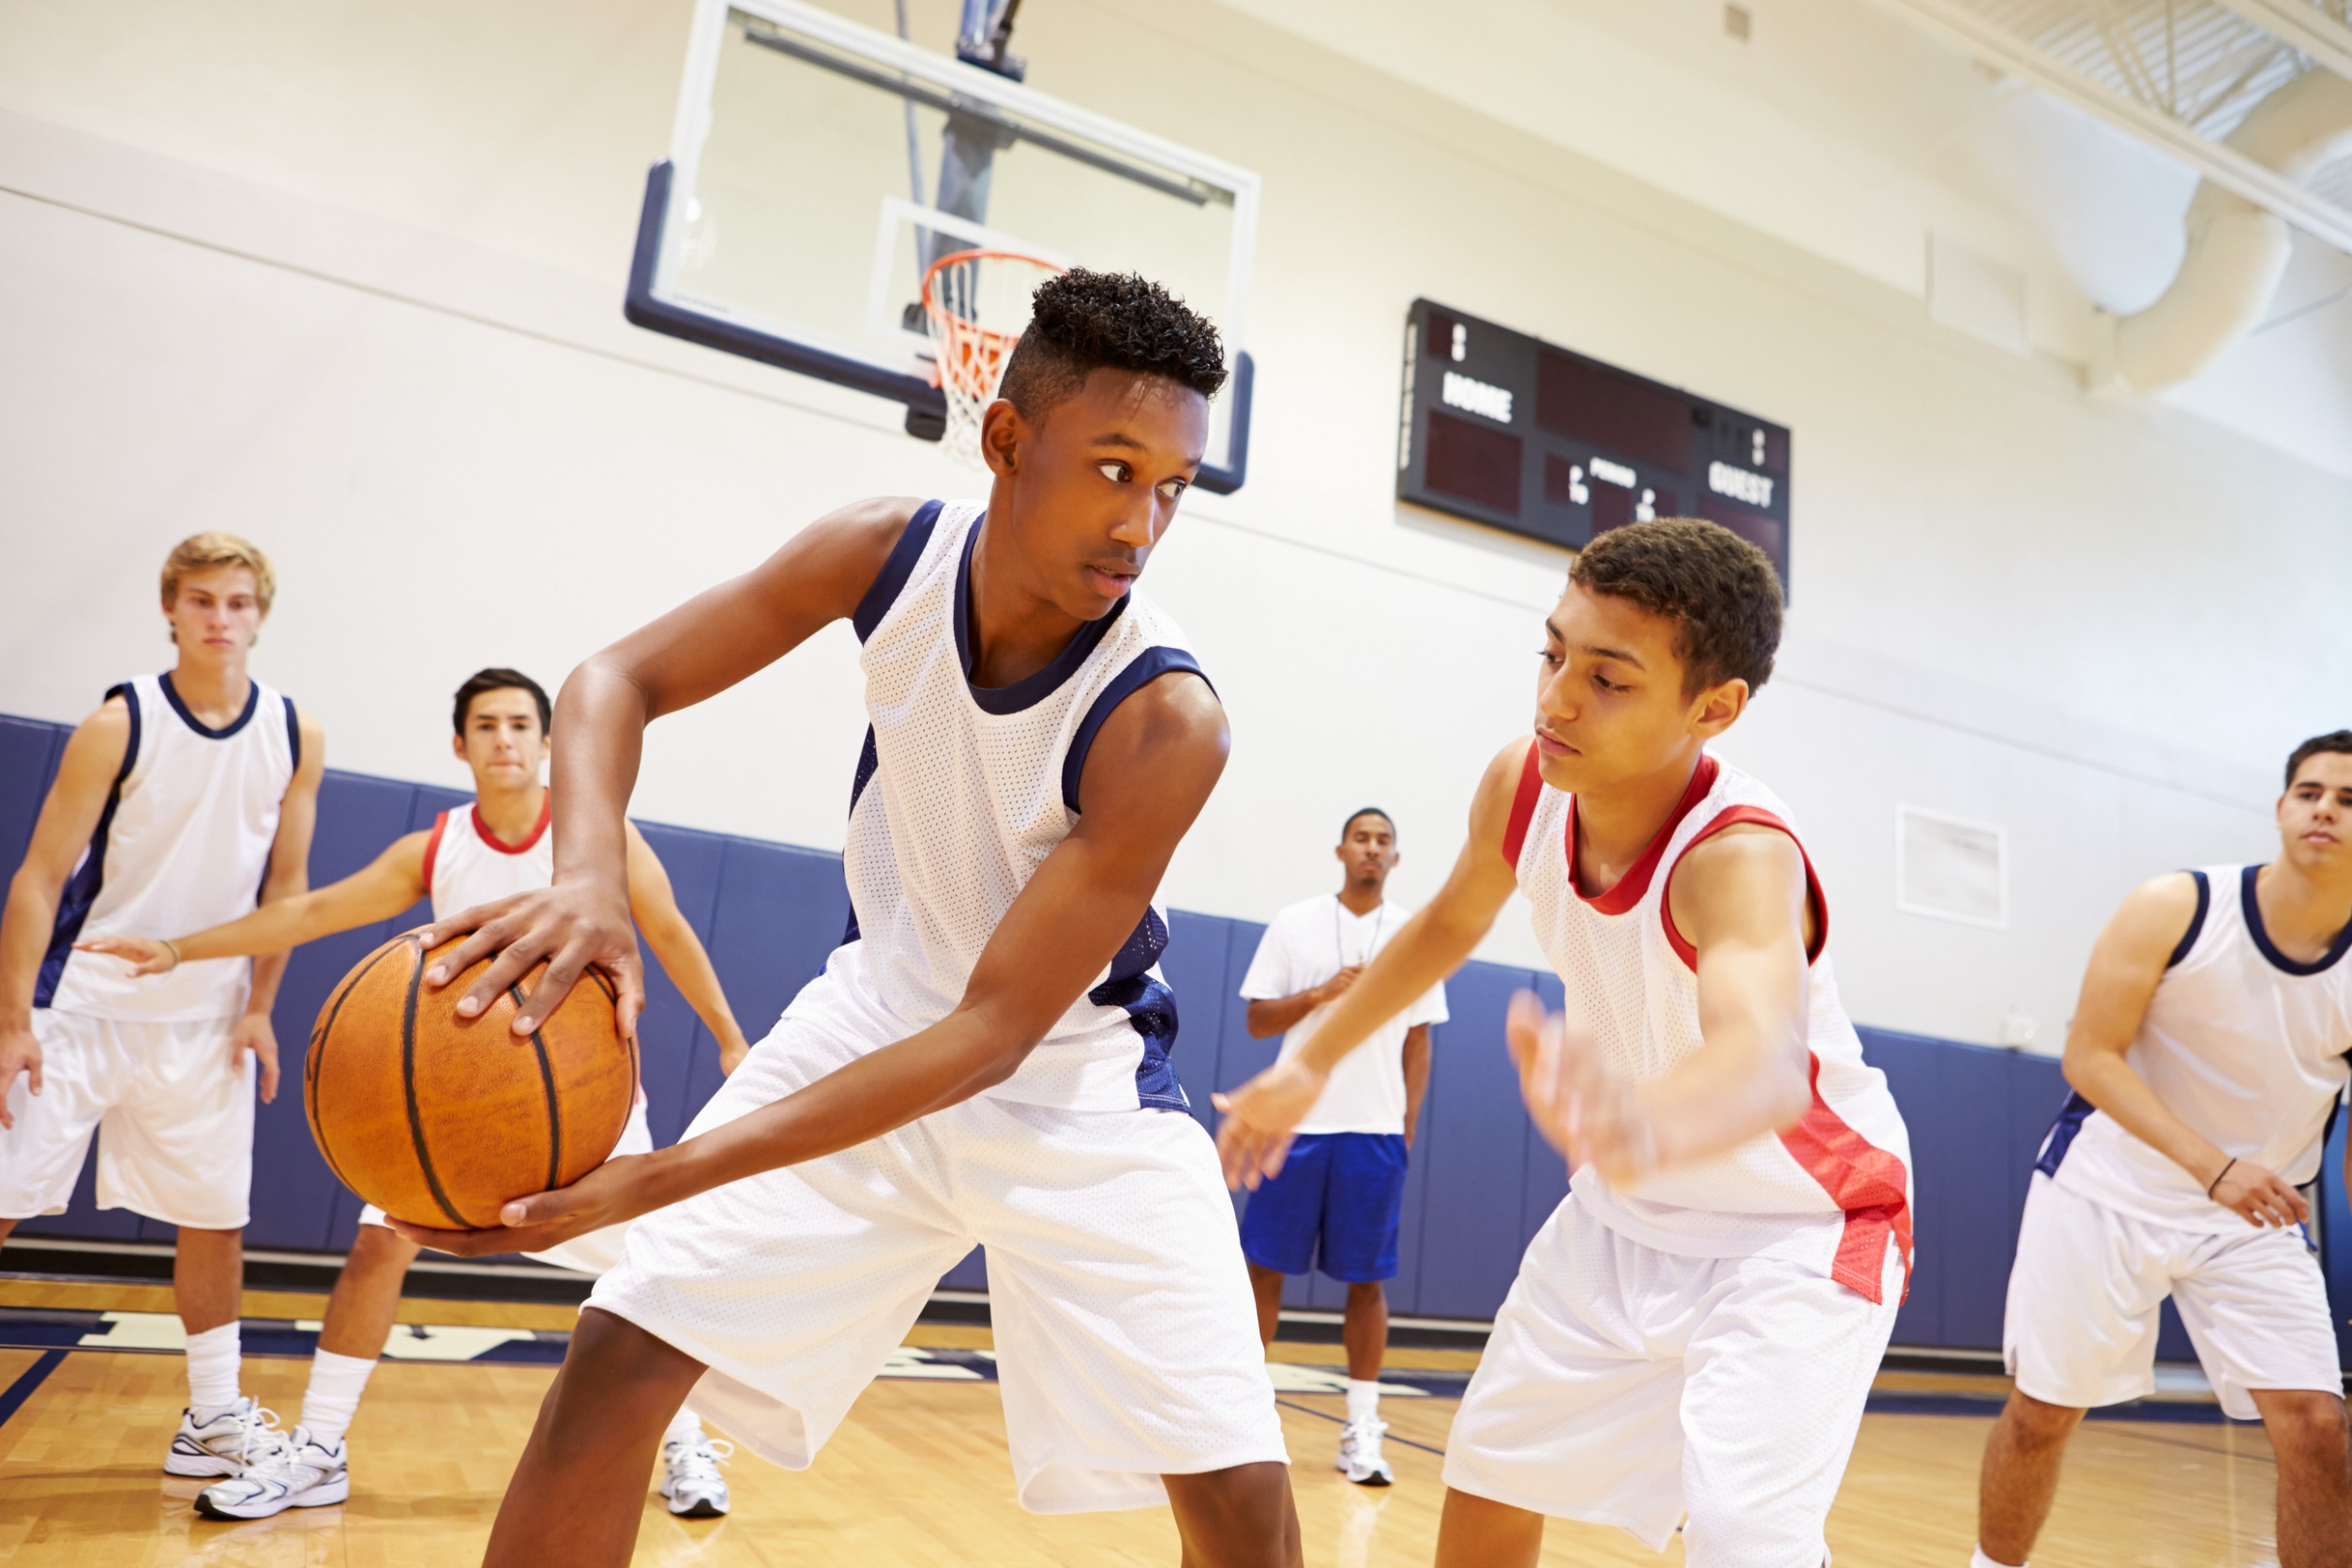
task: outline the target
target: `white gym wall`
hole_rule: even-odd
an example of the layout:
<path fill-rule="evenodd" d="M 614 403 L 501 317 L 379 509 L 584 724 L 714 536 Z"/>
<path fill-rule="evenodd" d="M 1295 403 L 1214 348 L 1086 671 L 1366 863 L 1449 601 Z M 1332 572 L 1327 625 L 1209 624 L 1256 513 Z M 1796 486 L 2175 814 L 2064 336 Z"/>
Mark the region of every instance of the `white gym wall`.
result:
<path fill-rule="evenodd" d="M 2019 1013 L 2056 1048 L 2091 934 L 2132 882 L 2171 866 L 2266 855 L 2278 763 L 2302 735 L 2352 722 L 2352 477 L 2172 406 L 2087 399 L 2069 353 L 2078 300 L 2037 287 L 2032 353 L 2009 354 L 1938 324 L 1875 228 L 1842 264 L 1820 234 L 1861 230 L 1853 168 L 1792 173 L 1752 225 L 1696 172 L 1636 167 L 1624 120 L 1566 114 L 1533 130 L 1383 73 L 1369 44 L 1328 49 L 1313 34 L 1344 7 L 1032 0 L 1015 38 L 1036 87 L 1259 170 L 1266 183 L 1250 341 L 1259 368 L 1249 484 L 1235 497 L 1191 496 L 1148 586 L 1184 624 L 1234 717 L 1233 764 L 1165 890 L 1171 905 L 1256 919 L 1331 882 L 1328 846 L 1346 809 L 1378 801 L 1401 821 L 1408 902 L 1441 876 L 1482 761 L 1527 722 L 1538 627 L 1567 558 L 1392 501 L 1401 329 L 1420 293 L 1794 428 L 1793 611 L 1780 672 L 1724 750 L 1771 778 L 1800 814 L 1831 892 L 1841 983 L 1860 1021 L 1983 1042 Z M 460 784 L 444 744 L 447 692 L 481 663 L 515 663 L 552 684 L 594 647 L 768 550 L 813 515 L 862 494 L 960 492 L 972 482 L 898 430 L 897 408 L 628 328 L 619 305 L 646 166 L 664 153 L 689 8 L 684 0 L 5 3 L 0 5 L 0 711 L 72 720 L 115 678 L 166 662 L 154 571 L 173 539 L 214 526 L 249 534 L 278 561 L 282 593 L 256 667 L 324 721 L 333 766 Z M 837 848 L 861 722 L 851 636 L 838 627 L 799 659 L 654 731 L 635 809 L 646 818 Z M 1895 808 L 1903 803 L 2007 829 L 2010 923 L 1993 930 L 1896 911 Z M 916 40 L 945 48 L 949 8 L 914 5 Z M 1955 223 L 1952 209 L 1907 197 L 1893 225 Z M 1537 962 L 1524 928 L 1507 920 L 1489 956 Z M 1694 88 L 1677 77 L 1653 109 L 1670 122 Z M 884 28 L 892 8 L 868 0 L 837 8 Z M 1497 92 L 1542 91 L 1515 69 Z"/>

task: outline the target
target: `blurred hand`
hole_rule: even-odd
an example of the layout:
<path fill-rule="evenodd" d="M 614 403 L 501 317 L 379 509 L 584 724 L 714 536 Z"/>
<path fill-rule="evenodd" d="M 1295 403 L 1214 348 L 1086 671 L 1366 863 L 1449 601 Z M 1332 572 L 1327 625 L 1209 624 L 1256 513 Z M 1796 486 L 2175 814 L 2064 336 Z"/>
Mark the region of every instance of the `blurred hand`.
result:
<path fill-rule="evenodd" d="M 6 1103 L 19 1073 L 27 1075 L 29 1093 L 38 1095 L 42 1089 L 42 1052 L 28 1019 L 0 1027 L 0 1128 L 12 1128 L 14 1123 Z"/>
<path fill-rule="evenodd" d="M 1311 1070 L 1299 1057 L 1277 1063 L 1229 1093 L 1213 1093 L 1213 1106 L 1227 1116 L 1216 1136 L 1228 1187 L 1256 1190 L 1262 1181 L 1279 1174 L 1293 1138 L 1293 1128 L 1308 1114 L 1324 1089 L 1328 1075 Z"/>
<path fill-rule="evenodd" d="M 1633 1085 L 1606 1068 L 1590 1032 L 1560 1015 L 1548 1015 L 1533 992 L 1522 991 L 1513 998 L 1506 1027 L 1508 1048 L 1520 1076 L 1523 1097 L 1538 1129 L 1567 1158 L 1571 1171 L 1589 1164 L 1615 1186 L 1628 1184 L 1658 1168 L 1660 1140 L 1654 1121 Z"/>
<path fill-rule="evenodd" d="M 130 964 L 131 976 L 140 977 L 167 972 L 175 968 L 178 960 L 169 946 L 159 940 L 122 936 L 98 936 L 74 942 L 76 950 L 97 953 L 125 960 Z"/>
<path fill-rule="evenodd" d="M 461 935 L 468 938 L 452 953 L 434 962 L 424 976 L 427 985 L 442 987 L 484 957 L 494 957 L 488 970 L 457 1003 L 456 1011 L 462 1018 L 475 1018 L 544 959 L 549 970 L 521 1000 L 510 1029 L 524 1036 L 543 1023 L 593 964 L 613 979 L 620 1033 L 633 1042 L 644 1001 L 641 964 L 625 887 L 581 879 L 471 908 L 425 928 L 421 934 L 428 951 Z"/>
<path fill-rule="evenodd" d="M 260 1098 L 265 1104 L 274 1101 L 279 1079 L 279 1049 L 270 1018 L 266 1014 L 249 1013 L 239 1018 L 230 1033 L 230 1055 L 233 1071 L 241 1066 L 241 1057 L 249 1050 L 254 1057 L 258 1067 Z"/>
<path fill-rule="evenodd" d="M 395 1231 L 425 1246 L 460 1257 L 542 1251 L 596 1229 L 629 1220 L 656 1207 L 645 1180 L 648 1155 L 621 1155 L 610 1159 L 572 1185 L 509 1201 L 501 1211 L 502 1226 L 470 1230 L 440 1229 L 389 1217 L 386 1222 Z"/>
<path fill-rule="evenodd" d="M 1343 968 L 1323 984 L 1314 988 L 1312 993 L 1317 1006 L 1326 1005 L 1345 995 L 1352 987 L 1363 972 L 1363 966 L 1359 964 Z"/>
<path fill-rule="evenodd" d="M 2229 1167 L 2213 1188 L 2212 1199 L 2258 1228 L 2285 1228 L 2309 1221 L 2309 1204 L 2302 1195 L 2272 1171 L 2241 1159 Z"/>

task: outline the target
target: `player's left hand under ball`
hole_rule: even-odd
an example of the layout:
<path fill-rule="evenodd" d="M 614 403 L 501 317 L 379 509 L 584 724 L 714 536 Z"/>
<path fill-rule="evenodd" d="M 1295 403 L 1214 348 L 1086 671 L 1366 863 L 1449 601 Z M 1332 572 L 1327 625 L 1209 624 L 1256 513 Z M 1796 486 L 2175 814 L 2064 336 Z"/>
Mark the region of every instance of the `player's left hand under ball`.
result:
<path fill-rule="evenodd" d="M 496 956 L 485 972 L 457 1002 L 456 1011 L 462 1018 L 476 1017 L 544 960 L 549 968 L 526 992 L 511 1026 L 513 1033 L 526 1037 L 550 1015 L 591 966 L 603 970 L 614 982 L 616 1017 L 621 1034 L 633 1041 L 644 1000 L 641 964 L 624 882 L 616 891 L 596 878 L 581 878 L 471 908 L 422 929 L 427 950 L 471 932 L 466 941 L 425 973 L 426 984 L 439 988 L 484 957 Z"/>
<path fill-rule="evenodd" d="M 440 1229 L 389 1217 L 385 1222 L 399 1233 L 425 1246 L 460 1257 L 543 1251 L 595 1230 L 630 1220 L 656 1206 L 644 1196 L 645 1155 L 618 1155 L 605 1162 L 572 1185 L 511 1200 L 501 1208 L 502 1226 L 472 1230 Z"/>
<path fill-rule="evenodd" d="M 279 1050 L 270 1018 L 265 1013 L 242 1015 L 233 1027 L 230 1037 L 231 1064 L 234 1068 L 241 1065 L 241 1058 L 249 1051 L 252 1053 L 258 1069 L 260 1099 L 265 1104 L 274 1101 L 279 1079 Z"/>

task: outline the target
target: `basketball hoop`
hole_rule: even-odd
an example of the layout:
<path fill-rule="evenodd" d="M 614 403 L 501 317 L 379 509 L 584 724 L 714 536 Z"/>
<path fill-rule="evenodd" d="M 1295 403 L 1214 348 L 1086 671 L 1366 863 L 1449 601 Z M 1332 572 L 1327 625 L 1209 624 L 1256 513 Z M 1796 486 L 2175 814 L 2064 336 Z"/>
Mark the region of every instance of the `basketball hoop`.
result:
<path fill-rule="evenodd" d="M 948 451 L 972 466 L 984 466 L 979 447 L 981 415 L 996 393 L 1006 363 L 1029 320 L 1032 298 L 1038 285 L 1065 270 L 1054 263 L 1019 252 L 995 249 L 969 249 L 943 255 L 926 270 L 919 292 L 934 349 L 933 379 L 944 396 L 946 419 L 942 444 Z"/>

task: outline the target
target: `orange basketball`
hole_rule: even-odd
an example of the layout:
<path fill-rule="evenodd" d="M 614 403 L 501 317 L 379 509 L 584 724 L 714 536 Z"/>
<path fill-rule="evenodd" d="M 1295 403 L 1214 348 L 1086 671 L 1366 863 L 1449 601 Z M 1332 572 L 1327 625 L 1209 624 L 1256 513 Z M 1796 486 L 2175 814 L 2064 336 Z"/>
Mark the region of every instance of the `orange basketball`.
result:
<path fill-rule="evenodd" d="M 490 963 L 486 958 L 443 988 L 426 986 L 422 973 L 459 942 L 428 953 L 415 933 L 396 937 L 365 958 L 339 984 L 323 1009 L 310 1039 L 305 1067 L 306 1110 L 319 1150 L 340 1181 L 388 1214 L 425 1227 L 463 1229 L 494 1226 L 506 1200 L 574 1183 L 608 1158 L 623 1133 L 638 1087 L 636 1050 L 618 1032 L 611 980 L 593 969 L 528 1039 L 510 1033 L 522 988 L 512 988 L 479 1017 L 460 1019 L 454 1006 Z"/>

